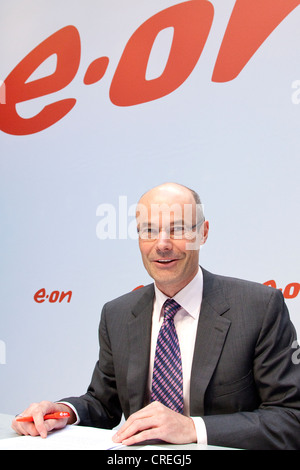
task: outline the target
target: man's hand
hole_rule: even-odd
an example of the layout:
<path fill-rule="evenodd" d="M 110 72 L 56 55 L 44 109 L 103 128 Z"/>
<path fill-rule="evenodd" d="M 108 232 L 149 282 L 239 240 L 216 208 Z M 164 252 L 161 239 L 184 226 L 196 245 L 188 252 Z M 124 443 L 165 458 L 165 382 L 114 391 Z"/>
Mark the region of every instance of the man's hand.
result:
<path fill-rule="evenodd" d="M 76 421 L 75 413 L 66 405 L 58 403 L 54 403 L 47 401 L 43 401 L 39 403 L 33 403 L 18 416 L 32 416 L 34 421 L 35 422 L 20 422 L 16 421 L 17 416 L 13 421 L 12 426 L 13 430 L 19 434 L 23 435 L 40 436 L 43 438 L 47 438 L 47 433 L 55 429 L 60 429 L 64 427 L 68 424 L 71 424 Z M 61 411 L 70 413 L 70 418 L 55 419 L 43 420 L 44 415 L 50 413 L 59 412 Z"/>
<path fill-rule="evenodd" d="M 113 437 L 113 441 L 117 443 L 122 443 L 125 445 L 132 445 L 147 440 L 158 439 L 169 443 L 178 444 L 183 444 L 197 442 L 196 432 L 193 420 L 166 407 L 158 402 L 154 402 L 135 413 L 131 415 L 121 428 L 117 432 Z"/>

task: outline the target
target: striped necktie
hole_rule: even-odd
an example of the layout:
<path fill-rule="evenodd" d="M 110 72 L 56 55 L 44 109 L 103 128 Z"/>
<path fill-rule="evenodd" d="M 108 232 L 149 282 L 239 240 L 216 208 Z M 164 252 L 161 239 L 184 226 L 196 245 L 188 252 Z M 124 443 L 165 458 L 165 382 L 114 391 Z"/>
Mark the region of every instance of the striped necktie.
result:
<path fill-rule="evenodd" d="M 180 349 L 177 335 L 174 323 L 174 316 L 181 307 L 174 299 L 168 299 L 164 304 L 164 320 L 159 333 L 157 341 L 154 364 L 152 386 L 151 401 L 159 401 L 171 409 L 183 414 L 183 390 L 182 367 Z"/>

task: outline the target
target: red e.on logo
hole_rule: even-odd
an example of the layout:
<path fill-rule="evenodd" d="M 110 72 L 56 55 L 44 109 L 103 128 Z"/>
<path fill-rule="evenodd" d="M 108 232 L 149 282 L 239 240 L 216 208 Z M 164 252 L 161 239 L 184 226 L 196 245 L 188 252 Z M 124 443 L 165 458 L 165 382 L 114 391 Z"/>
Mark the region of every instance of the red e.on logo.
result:
<path fill-rule="evenodd" d="M 50 303 L 54 303 L 58 301 L 60 304 L 64 299 L 68 298 L 67 299 L 68 304 L 71 300 L 72 296 L 72 291 L 64 292 L 63 290 L 60 294 L 60 292 L 56 290 L 52 292 L 50 293 L 52 294 L 46 294 L 46 292 L 45 288 L 41 288 L 35 293 L 33 299 L 34 297 L 35 302 L 39 303 L 43 303 L 47 298 Z"/>
<path fill-rule="evenodd" d="M 197 0 L 178 3 L 157 13 L 143 23 L 128 40 L 112 79 L 109 92 L 110 101 L 117 106 L 132 106 L 159 99 L 176 90 L 191 74 L 201 55 L 212 25 L 214 16 L 214 7 L 209 0 Z M 60 91 L 72 82 L 80 66 L 81 50 L 81 39 L 76 26 L 69 25 L 51 35 L 36 47 L 12 70 L 0 87 L 0 130 L 12 135 L 27 135 L 39 132 L 53 125 L 67 115 L 76 104 L 76 98 L 65 98 L 48 104 L 35 116 L 25 119 L 18 114 L 16 108 L 17 104 Z M 222 83 L 235 79 L 251 58 L 277 26 L 300 4 L 300 0 L 236 0 L 217 57 L 211 80 L 217 83 Z M 160 31 L 170 27 L 175 30 L 169 56 L 164 70 L 160 76 L 147 81 L 145 75 L 148 62 L 154 41 Z M 102 78 L 108 66 L 109 58 L 105 56 L 94 59 L 86 71 L 83 82 L 86 85 L 94 84 Z M 57 55 L 57 66 L 55 72 L 48 76 L 30 81 L 31 74 L 51 55 Z"/>

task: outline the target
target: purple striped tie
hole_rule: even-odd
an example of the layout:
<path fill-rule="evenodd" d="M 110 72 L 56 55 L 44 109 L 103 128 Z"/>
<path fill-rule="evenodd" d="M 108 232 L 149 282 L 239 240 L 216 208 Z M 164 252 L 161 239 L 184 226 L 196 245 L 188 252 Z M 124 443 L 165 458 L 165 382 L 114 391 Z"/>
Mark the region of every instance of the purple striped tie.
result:
<path fill-rule="evenodd" d="M 164 320 L 159 333 L 157 341 L 154 364 L 152 386 L 151 401 L 158 401 L 176 412 L 183 413 L 183 390 L 182 367 L 180 349 L 177 335 L 174 323 L 174 316 L 181 307 L 174 299 L 168 299 L 164 304 Z"/>

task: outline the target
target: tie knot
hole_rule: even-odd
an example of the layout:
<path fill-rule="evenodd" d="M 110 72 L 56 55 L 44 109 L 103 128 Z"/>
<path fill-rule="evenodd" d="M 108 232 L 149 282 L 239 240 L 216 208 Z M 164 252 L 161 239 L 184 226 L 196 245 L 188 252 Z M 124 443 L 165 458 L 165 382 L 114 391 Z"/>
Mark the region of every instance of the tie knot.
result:
<path fill-rule="evenodd" d="M 164 304 L 164 320 L 173 320 L 175 315 L 177 312 L 181 307 L 174 299 L 167 299 Z"/>

